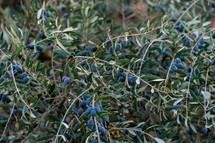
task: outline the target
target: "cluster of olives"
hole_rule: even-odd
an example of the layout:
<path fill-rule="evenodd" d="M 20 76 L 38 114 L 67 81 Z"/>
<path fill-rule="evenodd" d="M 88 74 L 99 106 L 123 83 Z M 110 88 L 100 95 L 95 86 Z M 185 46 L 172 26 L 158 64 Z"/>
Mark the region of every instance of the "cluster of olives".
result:
<path fill-rule="evenodd" d="M 43 47 L 39 45 L 37 45 L 36 48 L 36 50 L 41 52 L 42 50 L 43 52 Z M 31 45 L 28 45 L 29 50 L 30 49 L 34 49 L 35 45 L 33 44 L 29 44 Z"/>
<path fill-rule="evenodd" d="M 125 82 L 126 81 L 127 73 L 123 72 L 120 72 L 117 77 L 118 78 L 114 79 L 114 83 L 118 83 L 118 81 L 123 82 Z M 137 77 L 131 74 L 129 74 L 128 77 L 128 82 L 131 84 L 135 84 L 137 79 L 139 79 Z"/>
<path fill-rule="evenodd" d="M 17 82 L 27 84 L 29 82 L 29 78 L 27 73 L 24 71 L 22 66 L 18 64 L 19 63 L 14 60 L 14 62 L 13 60 L 11 64 L 10 60 L 10 56 L 8 56 L 8 61 L 4 62 L 1 62 L 0 65 L 0 70 L 3 71 L 4 71 L 4 77 L 10 79 L 12 76 L 12 72 L 16 78 Z M 36 86 L 36 82 L 35 80 L 31 80 L 31 84 L 30 85 L 34 87 Z M 3 81 L 1 81 L 2 83 L 5 79 L 3 78 Z M 5 67 L 8 65 L 8 68 Z"/>
<path fill-rule="evenodd" d="M 67 77 L 65 75 L 62 79 L 62 81 L 65 85 L 69 85 L 70 81 L 71 80 Z"/>
<path fill-rule="evenodd" d="M 13 110 L 13 115 L 17 115 L 18 113 L 22 111 L 22 108 L 17 108 L 17 106 L 15 106 Z"/>
<path fill-rule="evenodd" d="M 194 56 L 197 56 L 199 51 L 203 50 L 207 51 L 209 46 L 208 44 L 202 36 L 200 33 L 199 37 L 195 34 L 194 34 L 189 37 L 192 39 L 197 39 L 198 41 L 198 43 L 193 47 L 191 51 Z M 181 57 L 176 59 L 175 60 L 172 64 L 170 68 L 171 71 L 174 72 L 174 70 L 180 69 L 184 69 L 185 67 L 183 63 L 182 62 L 183 60 L 184 62 L 185 58 L 184 56 L 184 60 L 181 59 Z M 192 67 L 188 67 L 187 70 L 187 77 L 192 77 L 193 73 L 196 75 L 200 74 L 200 72 L 198 68 L 196 68 L 192 70 Z M 182 39 L 185 40 L 185 46 L 189 48 L 190 46 L 191 48 L 192 44 L 188 38 L 183 34 L 182 35 Z M 187 23 L 183 22 L 178 25 L 178 31 L 182 33 L 185 31 L 184 25 L 185 27 Z M 202 133 L 205 134 L 208 132 L 208 129 L 205 127 L 204 126 L 201 130 Z M 200 93 L 200 89 L 198 88 L 197 87 L 194 91 L 195 95 L 199 95 Z M 190 126 L 189 130 L 189 134 L 192 135 L 194 134 L 194 132 L 192 128 Z M 182 114 L 179 114 L 178 117 L 181 122 L 184 118 Z M 185 96 L 189 101 L 191 97 L 191 96 L 188 92 Z M 215 65 L 215 59 L 213 59 L 210 61 L 210 65 Z M 211 33 L 211 37 L 214 39 L 215 39 L 215 32 Z M 211 3 L 211 5 L 214 9 L 215 11 L 215 4 L 213 3 Z M 207 99 L 204 103 L 205 107 L 206 105 L 207 107 L 208 103 Z M 204 120 L 208 120 L 212 121 L 212 118 L 208 119 L 204 119 Z M 205 91 L 205 87 L 204 88 L 203 86 L 202 91 Z M 211 110 L 212 112 L 215 108 L 212 108 Z M 178 104 L 182 104 L 180 101 Z M 209 109 L 208 111 L 205 112 L 209 112 Z M 187 39 L 189 40 L 186 40 Z M 192 80 L 193 82 L 193 79 Z"/>
<path fill-rule="evenodd" d="M 98 129 L 101 134 L 102 135 L 107 136 L 105 126 L 103 125 L 107 125 L 109 124 L 108 121 L 104 121 L 104 119 L 107 120 L 109 120 L 109 116 L 107 115 L 102 115 L 103 113 L 102 114 L 103 109 L 102 105 L 96 105 L 93 107 L 92 99 L 86 96 L 83 96 L 84 99 L 80 101 L 79 106 L 78 108 L 74 108 L 77 112 L 79 116 L 86 120 L 87 120 L 87 125 L 88 125 L 90 130 L 92 131 L 96 131 L 96 126 L 97 124 Z M 69 141 L 71 138 L 71 134 L 66 134 L 66 137 Z M 71 121 L 69 116 L 68 118 L 67 116 L 66 121 L 68 124 Z M 97 139 L 92 139 L 91 142 L 97 142 Z M 102 119 L 102 118 L 104 118 L 100 116 L 104 116 L 106 118 Z M 64 133 L 63 131 L 62 134 Z M 64 78 L 66 78 L 65 76 Z M 71 102 L 73 102 L 72 100 Z M 117 143 L 117 141 L 115 142 Z M 94 120 L 95 119 L 97 120 Z M 96 122 L 96 125 L 95 124 Z"/>

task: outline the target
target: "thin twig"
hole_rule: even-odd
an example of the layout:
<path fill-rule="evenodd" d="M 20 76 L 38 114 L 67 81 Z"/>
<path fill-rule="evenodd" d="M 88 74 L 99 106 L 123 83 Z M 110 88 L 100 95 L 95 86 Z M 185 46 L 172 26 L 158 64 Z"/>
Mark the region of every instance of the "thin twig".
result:
<path fill-rule="evenodd" d="M 181 19 L 189 10 L 191 8 L 198 2 L 200 1 L 198 0 L 197 0 L 191 4 L 183 13 L 177 20 L 174 25 L 174 28 L 176 26 Z"/>
<path fill-rule="evenodd" d="M 74 102 L 72 102 L 64 115 L 64 116 L 61 122 L 56 135 L 54 142 L 55 143 L 57 142 L 58 136 L 63 123 L 69 111 L 72 107 L 74 103 L 75 103 L 78 98 L 80 98 L 80 97 L 91 89 L 93 88 L 91 87 L 90 87 L 81 94 L 72 101 Z"/>
<path fill-rule="evenodd" d="M 11 109 L 10 115 L 8 119 L 5 127 L 0 140 L 1 142 L 5 134 L 6 130 L 8 126 L 8 124 L 12 116 L 14 108 L 15 108 L 15 102 L 13 105 L 12 111 Z"/>
<path fill-rule="evenodd" d="M 12 74 L 11 72 L 13 80 L 13 81 L 17 92 L 19 96 L 22 101 L 26 106 L 29 110 L 30 108 L 30 107 L 21 96 L 21 95 L 17 86 L 14 75 L 13 70 L 14 70 L 12 66 L 12 63 L 11 66 L 11 70 Z M 29 114 L 30 114 L 30 113 L 29 112 Z"/>
<path fill-rule="evenodd" d="M 149 86 L 159 92 L 166 93 L 165 91 L 160 90 L 153 86 L 149 83 L 142 79 L 141 78 L 141 77 L 133 73 L 122 67 L 118 65 L 114 65 L 115 66 L 129 73 L 134 76 L 139 78 L 141 81 Z M 112 65 L 114 64 L 112 64 L 107 61 L 105 61 L 101 59 L 95 58 L 95 60 L 105 63 L 110 64 L 108 65 Z M 93 57 L 81 56 L 75 56 L 75 58 L 82 58 L 89 59 L 93 59 Z"/>
<path fill-rule="evenodd" d="M 141 71 L 144 59 L 148 51 L 148 50 L 152 44 L 158 40 L 160 40 L 160 37 L 159 39 L 155 39 L 150 43 L 145 51 L 143 56 L 142 59 L 141 64 L 139 70 L 139 74 L 138 75 L 140 76 Z"/>

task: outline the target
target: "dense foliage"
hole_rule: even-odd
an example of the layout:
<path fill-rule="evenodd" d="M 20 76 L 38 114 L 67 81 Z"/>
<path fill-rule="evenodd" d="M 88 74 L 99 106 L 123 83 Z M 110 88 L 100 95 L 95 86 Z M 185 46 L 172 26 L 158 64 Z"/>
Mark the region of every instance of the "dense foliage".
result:
<path fill-rule="evenodd" d="M 72 142 L 76 143 L 89 142 L 93 143 L 110 142 L 118 143 L 133 142 L 156 142 L 160 143 L 169 142 L 211 142 L 215 137 L 214 124 L 215 108 L 214 104 L 215 100 L 215 30 L 212 23 L 215 15 L 215 2 L 199 0 L 187 1 L 159 0 L 152 2 L 148 0 L 144 2 L 127 0 L 112 1 L 78 0 L 63 1 L 57 0 L 50 1 L 30 0 L 25 0 L 15 6 L 9 4 L 0 11 L 1 28 L 0 35 L 0 128 L 1 142 Z M 134 6 L 145 5 L 144 13 Z"/>

